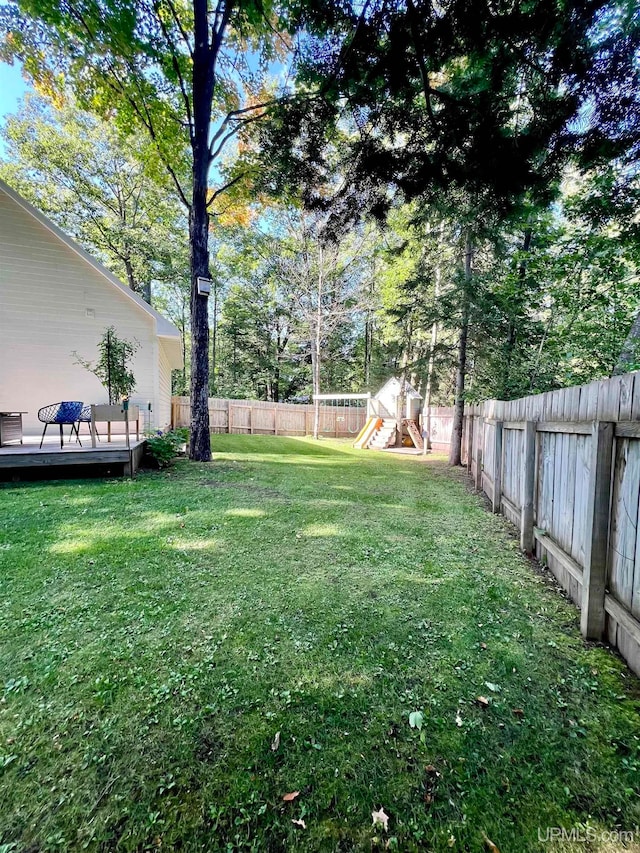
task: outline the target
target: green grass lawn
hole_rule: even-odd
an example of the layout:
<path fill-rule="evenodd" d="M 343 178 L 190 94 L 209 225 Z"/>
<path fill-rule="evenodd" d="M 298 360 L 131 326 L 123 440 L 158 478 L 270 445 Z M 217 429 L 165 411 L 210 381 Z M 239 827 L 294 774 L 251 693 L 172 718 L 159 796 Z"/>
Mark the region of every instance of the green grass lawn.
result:
<path fill-rule="evenodd" d="M 633 829 L 640 821 L 640 687 L 616 655 L 581 642 L 576 610 L 521 556 L 504 520 L 491 515 L 442 462 L 352 450 L 341 442 L 218 435 L 211 464 L 181 462 L 168 472 L 142 474 L 134 481 L 73 481 L 0 486 L 0 687 L 0 851 L 95 850 L 397 850 L 481 851 L 489 838 L 504 853 L 575 848 L 539 841 L 538 827 L 590 824 L 599 829 Z M 384 808 L 389 827 L 372 826 L 372 812 Z"/>

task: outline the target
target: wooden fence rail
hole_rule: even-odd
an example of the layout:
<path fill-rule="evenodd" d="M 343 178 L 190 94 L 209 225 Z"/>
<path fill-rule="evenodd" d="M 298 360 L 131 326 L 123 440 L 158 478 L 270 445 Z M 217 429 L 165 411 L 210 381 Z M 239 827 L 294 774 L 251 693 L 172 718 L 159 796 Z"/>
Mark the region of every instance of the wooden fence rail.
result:
<path fill-rule="evenodd" d="M 295 436 L 304 436 L 313 432 L 314 405 L 310 404 L 289 404 L 250 400 L 237 400 L 210 398 L 208 403 L 211 432 L 218 433 L 253 434 Z M 330 406 L 320 405 L 320 434 L 327 437 L 346 438 L 355 438 L 364 425 L 366 418 L 366 407 L 351 405 Z M 190 421 L 190 401 L 188 397 L 172 397 L 172 423 L 174 427 L 188 426 Z"/>
<path fill-rule="evenodd" d="M 466 408 L 463 458 L 478 489 L 486 492 L 494 510 L 503 514 L 519 529 L 521 548 L 545 562 L 581 611 L 581 631 L 589 639 L 604 639 L 617 648 L 633 670 L 640 676 L 640 449 L 640 371 L 607 380 L 507 402 L 492 400 Z M 433 409 L 429 412 L 433 449 L 446 450 L 451 440 L 452 409 Z"/>

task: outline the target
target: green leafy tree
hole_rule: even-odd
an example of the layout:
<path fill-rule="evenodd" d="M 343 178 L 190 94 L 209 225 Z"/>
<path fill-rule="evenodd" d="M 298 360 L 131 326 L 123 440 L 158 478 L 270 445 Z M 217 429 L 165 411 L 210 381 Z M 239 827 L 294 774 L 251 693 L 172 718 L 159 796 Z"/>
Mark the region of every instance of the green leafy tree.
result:
<path fill-rule="evenodd" d="M 44 89 L 57 94 L 61 79 L 72 87 L 79 103 L 117 122 L 125 130 L 135 126 L 145 131 L 188 214 L 191 282 L 191 412 L 190 457 L 207 461 L 211 454 L 207 398 L 209 386 L 209 333 L 206 297 L 198 294 L 198 277 L 209 278 L 209 217 L 217 202 L 242 178 L 242 169 L 225 173 L 224 153 L 235 139 L 242 148 L 250 125 L 264 114 L 272 95 L 264 89 L 264 71 L 277 46 L 287 40 L 278 38 L 278 19 L 273 5 L 245 0 L 175 2 L 171 0 L 83 0 L 69 4 L 63 0 L 18 0 L 0 8 L 5 36 L 3 55 L 24 59 L 26 72 Z"/>
<path fill-rule="evenodd" d="M 305 186 L 307 203 L 326 206 L 327 202 L 312 193 L 327 166 L 324 139 L 333 137 L 336 127 L 349 121 L 354 130 L 343 158 L 342 173 L 349 176 L 333 194 L 356 216 L 365 199 L 375 213 L 385 213 L 397 189 L 408 199 L 418 198 L 459 210 L 459 225 L 463 233 L 458 294 L 460 302 L 454 428 L 450 462 L 458 465 L 460 458 L 470 324 L 477 298 L 475 260 L 488 221 L 494 223 L 518 207 L 527 192 L 548 200 L 567 157 L 580 153 L 586 161 L 608 145 L 627 146 L 634 130 L 616 135 L 614 117 L 624 117 L 613 97 L 612 80 L 625 81 L 625 100 L 634 102 L 627 82 L 634 79 L 633 61 L 624 50 L 638 41 L 637 21 L 630 41 L 627 36 L 631 4 L 616 4 L 617 16 L 606 1 L 590 3 L 537 0 L 524 10 L 519 4 L 488 5 L 471 2 L 432 3 L 416 0 L 390 4 L 382 0 L 360 6 L 347 4 L 329 25 L 330 38 L 323 33 L 310 43 L 298 73 L 302 85 L 320 85 L 324 96 L 310 111 L 288 103 L 273 128 L 270 153 L 277 162 L 284 162 L 291 183 Z M 577 120 L 589 108 L 602 122 L 585 121 L 586 131 Z M 606 79 L 608 96 L 601 95 Z"/>
<path fill-rule="evenodd" d="M 46 98 L 28 94 L 16 115 L 7 117 L 2 133 L 6 148 L 0 164 L 0 176 L 103 262 L 150 303 L 153 282 L 165 283 L 175 274 L 179 238 L 185 239 L 187 224 L 181 208 L 163 174 L 158 171 L 155 155 L 147 139 L 123 134 L 113 122 L 106 122 L 80 109 L 71 97 L 58 109 Z"/>
<path fill-rule="evenodd" d="M 272 242 L 271 252 L 275 271 L 290 302 L 295 338 L 308 347 L 311 365 L 312 393 L 316 395 L 321 393 L 323 366 L 329 342 L 337 335 L 349 329 L 357 316 L 366 311 L 370 268 L 366 259 L 372 248 L 372 234 L 366 228 L 355 230 L 343 235 L 335 235 L 328 219 L 306 213 L 298 208 L 290 208 L 283 213 L 281 233 Z M 315 403 L 313 435 L 317 439 L 319 428 L 319 403 Z"/>

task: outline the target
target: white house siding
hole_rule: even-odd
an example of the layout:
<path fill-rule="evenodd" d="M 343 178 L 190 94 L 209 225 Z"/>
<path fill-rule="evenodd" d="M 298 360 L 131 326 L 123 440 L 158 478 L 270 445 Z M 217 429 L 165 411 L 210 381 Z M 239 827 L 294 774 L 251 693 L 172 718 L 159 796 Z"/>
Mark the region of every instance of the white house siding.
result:
<path fill-rule="evenodd" d="M 37 418 L 38 407 L 63 400 L 82 400 L 85 404 L 107 402 L 107 393 L 95 376 L 74 362 L 73 350 L 89 361 L 97 357 L 97 344 L 105 328 L 112 325 L 121 337 L 138 342 L 139 348 L 131 365 L 137 382 L 131 401 L 145 408 L 148 399 L 159 409 L 154 351 L 157 346 L 155 320 L 10 197 L 0 188 L 0 410 L 26 410 L 24 425 L 26 434 L 39 432 L 42 427 Z"/>
<path fill-rule="evenodd" d="M 158 427 L 163 429 L 167 427 L 171 424 L 171 365 L 163 344 L 160 339 L 159 352 L 159 396 L 158 417 L 152 420 Z"/>

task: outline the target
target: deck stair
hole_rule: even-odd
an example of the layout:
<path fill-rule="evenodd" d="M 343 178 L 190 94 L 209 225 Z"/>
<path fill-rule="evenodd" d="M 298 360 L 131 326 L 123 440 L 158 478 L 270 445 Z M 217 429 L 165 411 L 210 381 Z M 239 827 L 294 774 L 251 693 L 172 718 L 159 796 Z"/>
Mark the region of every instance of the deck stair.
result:
<path fill-rule="evenodd" d="M 383 419 L 382 422 L 371 436 L 367 444 L 367 448 L 373 450 L 382 450 L 394 445 L 396 437 L 396 421 L 392 419 Z"/>

